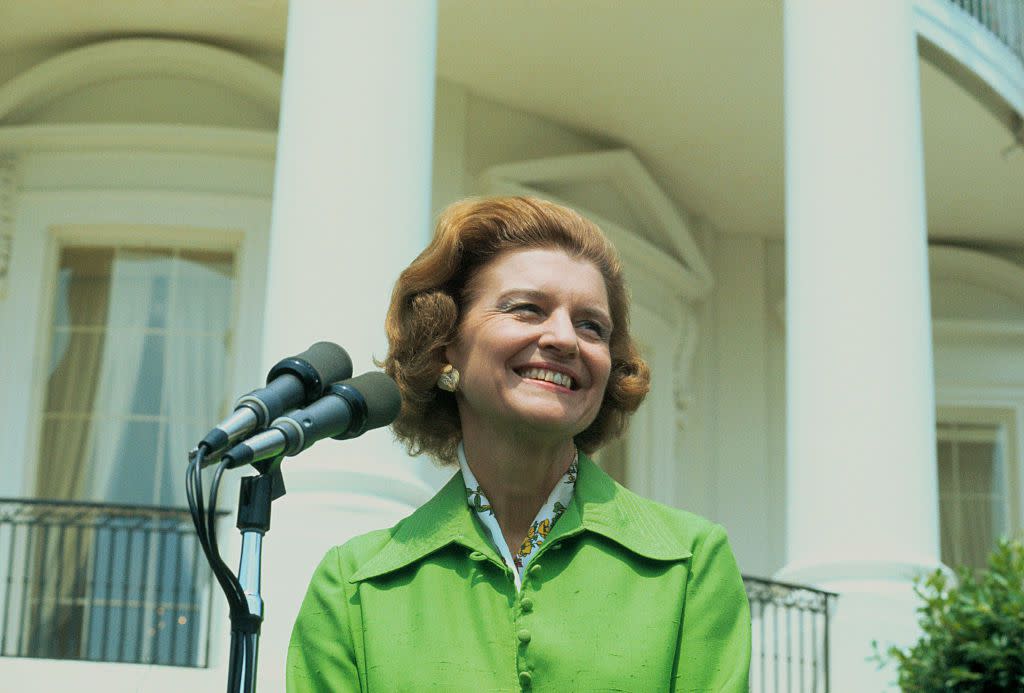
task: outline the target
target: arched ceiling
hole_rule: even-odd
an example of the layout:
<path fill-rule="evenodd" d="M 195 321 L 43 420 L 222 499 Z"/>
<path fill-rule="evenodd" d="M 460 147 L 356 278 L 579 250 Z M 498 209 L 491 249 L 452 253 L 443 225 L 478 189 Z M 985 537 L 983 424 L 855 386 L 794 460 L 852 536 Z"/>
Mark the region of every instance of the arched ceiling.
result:
<path fill-rule="evenodd" d="M 676 0 L 523 0 L 517 1 L 439 0 L 438 75 L 500 102 L 549 118 L 633 150 L 682 209 L 705 218 L 722 231 L 781 237 L 784 228 L 783 171 L 782 0 L 716 0 L 712 2 L 680 2 Z M 128 0 L 84 3 L 79 0 L 49 0 L 45 3 L 5 2 L 0 29 L 0 81 L 59 49 L 119 36 L 172 36 L 199 40 L 240 51 L 279 68 L 287 14 L 286 0 Z M 940 71 L 925 62 L 921 75 L 929 230 L 934 237 L 1016 242 L 1024 238 L 1024 150 L 1002 151 L 1012 143 L 1010 134 L 971 96 Z"/>

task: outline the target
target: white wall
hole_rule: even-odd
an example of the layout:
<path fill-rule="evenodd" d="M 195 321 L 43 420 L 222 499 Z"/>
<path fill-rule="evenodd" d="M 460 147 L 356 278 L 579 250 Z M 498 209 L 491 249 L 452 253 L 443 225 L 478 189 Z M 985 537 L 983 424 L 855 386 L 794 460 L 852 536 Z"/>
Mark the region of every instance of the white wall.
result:
<path fill-rule="evenodd" d="M 695 364 L 694 430 L 687 429 L 683 436 L 700 438 L 705 444 L 705 489 L 693 490 L 682 498 L 682 504 L 726 526 L 742 572 L 768 578 L 784 564 L 785 457 L 784 430 L 785 411 L 784 326 L 780 304 L 784 295 L 783 243 L 756 236 L 730 234 L 711 230 L 702 235 L 703 246 L 715 279 L 714 290 L 700 311 L 702 340 Z"/>

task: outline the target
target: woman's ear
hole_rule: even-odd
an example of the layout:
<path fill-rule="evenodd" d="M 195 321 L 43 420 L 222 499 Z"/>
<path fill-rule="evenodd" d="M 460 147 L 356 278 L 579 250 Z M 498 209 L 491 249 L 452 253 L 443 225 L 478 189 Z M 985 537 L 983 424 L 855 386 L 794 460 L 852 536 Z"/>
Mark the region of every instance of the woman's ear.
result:
<path fill-rule="evenodd" d="M 459 362 L 458 349 L 456 343 L 451 343 L 444 348 L 444 359 L 445 363 L 455 365 L 457 368 L 457 362 Z"/>

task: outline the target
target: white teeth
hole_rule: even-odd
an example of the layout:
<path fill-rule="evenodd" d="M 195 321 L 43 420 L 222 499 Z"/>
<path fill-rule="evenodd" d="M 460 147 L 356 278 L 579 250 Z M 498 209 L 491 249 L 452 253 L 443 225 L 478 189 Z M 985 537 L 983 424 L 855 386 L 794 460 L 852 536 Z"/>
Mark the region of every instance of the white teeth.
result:
<path fill-rule="evenodd" d="M 549 382 L 571 389 L 573 385 L 572 378 L 568 375 L 545 369 L 537 368 L 527 368 L 522 373 L 522 377 L 526 378 L 542 380 Z"/>

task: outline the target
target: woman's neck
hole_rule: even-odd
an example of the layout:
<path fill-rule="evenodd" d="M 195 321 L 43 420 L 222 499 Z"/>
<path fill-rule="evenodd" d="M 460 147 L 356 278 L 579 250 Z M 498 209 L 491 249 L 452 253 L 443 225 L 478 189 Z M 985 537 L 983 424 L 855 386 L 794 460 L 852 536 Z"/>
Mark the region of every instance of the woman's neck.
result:
<path fill-rule="evenodd" d="M 533 521 L 555 486 L 564 475 L 575 457 L 575 446 L 572 440 L 543 444 L 485 436 L 464 430 L 463 443 L 467 460 L 490 505 L 510 551 L 515 552 L 523 541 Z"/>

